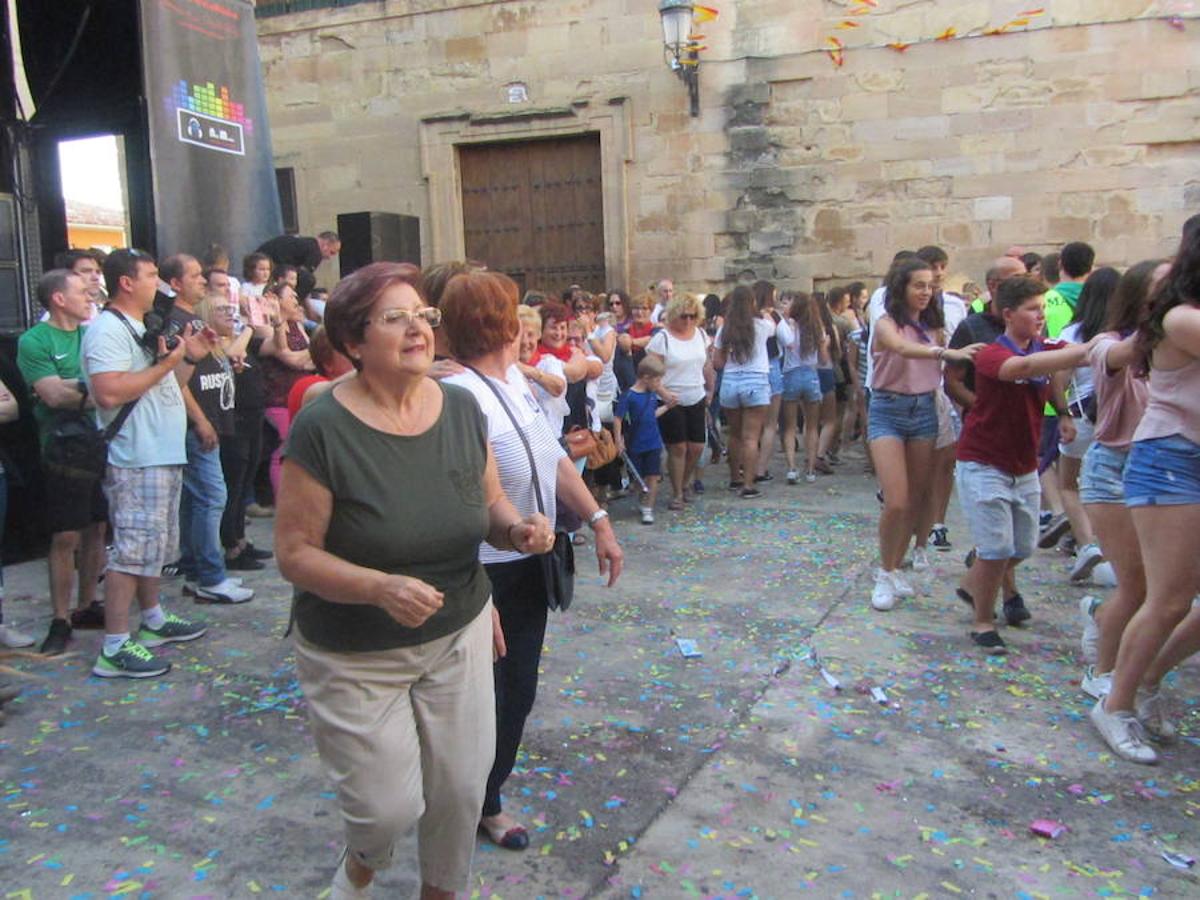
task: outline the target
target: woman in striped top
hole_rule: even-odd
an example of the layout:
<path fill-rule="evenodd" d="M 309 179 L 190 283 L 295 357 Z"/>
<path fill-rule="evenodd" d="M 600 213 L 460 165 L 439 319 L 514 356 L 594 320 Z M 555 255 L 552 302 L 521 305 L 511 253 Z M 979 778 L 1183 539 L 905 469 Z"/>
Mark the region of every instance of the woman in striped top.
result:
<path fill-rule="evenodd" d="M 623 565 L 623 555 L 605 511 L 600 508 L 552 432 L 518 365 L 520 326 L 517 313 L 518 289 L 513 281 L 500 273 L 478 272 L 455 276 L 448 284 L 441 303 L 444 326 L 452 354 L 467 370 L 446 380 L 471 391 L 487 419 L 489 438 L 503 490 L 522 516 L 538 511 L 537 490 L 546 516 L 554 522 L 559 498 L 593 529 L 601 574 L 607 572 L 609 586 L 616 582 Z M 495 664 L 497 746 L 482 809 L 481 827 L 497 845 L 519 851 L 530 844 L 526 828 L 502 810 L 500 790 L 512 770 L 526 719 L 533 706 L 547 619 L 547 592 L 540 560 L 535 555 L 499 549 L 485 543 L 480 546 L 480 556 L 492 585 L 492 598 L 504 631 L 507 654 Z M 536 485 L 531 468 L 531 456 L 537 471 Z"/>

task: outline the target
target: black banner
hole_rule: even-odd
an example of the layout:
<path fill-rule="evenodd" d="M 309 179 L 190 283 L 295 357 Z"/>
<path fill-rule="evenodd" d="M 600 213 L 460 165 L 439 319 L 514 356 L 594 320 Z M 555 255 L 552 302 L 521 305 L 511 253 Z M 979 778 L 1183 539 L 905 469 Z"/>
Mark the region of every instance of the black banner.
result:
<path fill-rule="evenodd" d="M 220 243 L 229 251 L 235 270 L 242 255 L 283 231 L 257 46 L 253 4 L 247 0 L 140 0 L 145 87 L 152 168 L 157 251 L 162 256 L 181 251 L 200 257 L 211 243 Z"/>

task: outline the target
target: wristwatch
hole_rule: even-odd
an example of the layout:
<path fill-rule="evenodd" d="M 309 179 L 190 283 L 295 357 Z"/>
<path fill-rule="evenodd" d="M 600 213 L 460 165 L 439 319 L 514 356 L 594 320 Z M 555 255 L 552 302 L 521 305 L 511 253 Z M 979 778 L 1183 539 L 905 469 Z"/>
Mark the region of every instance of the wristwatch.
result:
<path fill-rule="evenodd" d="M 588 526 L 594 530 L 598 522 L 609 517 L 607 510 L 601 508 L 594 512 L 587 520 Z"/>

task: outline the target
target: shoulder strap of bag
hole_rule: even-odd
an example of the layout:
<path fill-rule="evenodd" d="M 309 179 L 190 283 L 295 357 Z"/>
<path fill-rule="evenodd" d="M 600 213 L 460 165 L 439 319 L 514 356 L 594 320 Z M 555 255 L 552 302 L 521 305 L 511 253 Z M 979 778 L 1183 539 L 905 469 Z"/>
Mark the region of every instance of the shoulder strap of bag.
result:
<path fill-rule="evenodd" d="M 105 442 L 111 442 L 116 436 L 140 399 L 140 395 L 122 406 L 117 415 L 102 432 Z M 136 344 L 145 351 L 140 338 L 124 315 L 110 305 L 105 307 L 103 311 L 110 312 L 118 318 L 125 326 Z"/>
<path fill-rule="evenodd" d="M 540 482 L 532 449 L 529 442 L 503 394 L 490 379 L 472 366 L 464 364 L 465 367 L 473 373 L 493 392 L 512 423 L 517 434 L 527 454 L 532 476 L 534 494 L 538 512 L 544 516 L 546 514 L 540 488 Z"/>

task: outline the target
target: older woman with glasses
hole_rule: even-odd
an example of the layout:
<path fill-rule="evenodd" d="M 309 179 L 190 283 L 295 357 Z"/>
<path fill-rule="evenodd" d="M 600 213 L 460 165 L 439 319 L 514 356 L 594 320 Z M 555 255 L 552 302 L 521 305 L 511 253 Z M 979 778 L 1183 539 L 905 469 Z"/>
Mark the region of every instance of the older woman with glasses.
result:
<path fill-rule="evenodd" d="M 451 351 L 467 370 L 445 382 L 467 388 L 474 396 L 487 422 L 487 434 L 503 489 L 519 510 L 527 515 L 541 507 L 554 522 L 560 501 L 592 527 L 601 574 L 607 572 L 609 585 L 614 584 L 623 567 L 623 555 L 605 511 L 600 509 L 548 426 L 517 362 L 521 330 L 517 312 L 518 289 L 506 275 L 483 272 L 459 275 L 449 282 L 440 306 Z M 547 620 L 547 588 L 541 561 L 529 550 L 483 543 L 478 550 L 491 584 L 492 597 L 500 616 L 508 652 L 495 666 L 496 735 L 494 764 L 489 776 L 479 824 L 493 842 L 506 849 L 523 850 L 530 844 L 526 827 L 503 811 L 500 791 L 514 766 L 525 723 L 534 702 Z"/>
<path fill-rule="evenodd" d="M 692 499 L 691 490 L 697 466 L 706 442 L 706 397 L 712 390 L 715 374 L 708 360 L 709 339 L 699 324 L 704 319 L 699 299 L 691 295 L 677 293 L 668 304 L 662 318 L 665 327 L 653 335 L 647 346 L 647 355 L 655 357 L 663 363 L 665 370 L 663 385 L 667 400 L 674 398 L 675 404 L 659 418 L 659 427 L 668 455 L 668 470 L 672 491 L 671 510 L 679 510 Z"/>
<path fill-rule="evenodd" d="M 506 650 L 478 549 L 481 541 L 508 552 L 543 553 L 554 543 L 548 520 L 534 513 L 521 516 L 503 494 L 488 440 L 488 425 L 468 391 L 427 377 L 433 358 L 433 331 L 442 315 L 420 296 L 418 269 L 406 264 L 374 263 L 356 271 L 335 287 L 324 321 L 332 344 L 359 371 L 301 409 L 290 432 L 279 495 L 275 541 L 282 575 L 294 584 L 297 667 L 319 753 L 336 787 L 347 844 L 333 881 L 332 897 L 365 897 L 375 872 L 391 865 L 395 840 L 417 825 L 422 898 L 447 898 L 467 890 L 479 811 L 495 747 L 491 661 Z"/>

